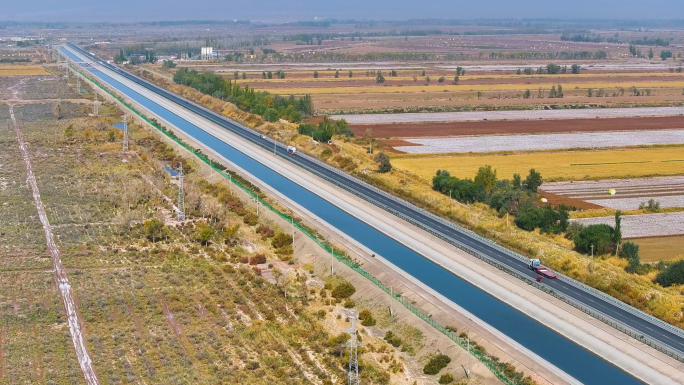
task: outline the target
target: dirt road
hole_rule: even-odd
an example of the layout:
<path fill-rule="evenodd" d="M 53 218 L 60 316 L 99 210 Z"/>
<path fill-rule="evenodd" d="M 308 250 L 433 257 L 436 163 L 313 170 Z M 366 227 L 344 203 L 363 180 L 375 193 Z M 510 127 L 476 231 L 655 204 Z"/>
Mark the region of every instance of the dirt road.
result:
<path fill-rule="evenodd" d="M 67 316 L 67 321 L 79 364 L 83 373 L 87 385 L 100 385 L 99 380 L 92 365 L 92 362 L 85 345 L 82 324 L 79 317 L 78 308 L 75 302 L 73 290 L 68 281 L 65 269 L 62 264 L 60 251 L 55 242 L 40 194 L 32 167 L 31 156 L 24 140 L 21 128 L 14 115 L 13 105 L 9 106 L 10 115 L 16 134 L 27 175 L 27 182 L 31 188 L 34 200 L 45 235 L 48 251 L 53 262 L 54 278 L 61 296 Z"/>

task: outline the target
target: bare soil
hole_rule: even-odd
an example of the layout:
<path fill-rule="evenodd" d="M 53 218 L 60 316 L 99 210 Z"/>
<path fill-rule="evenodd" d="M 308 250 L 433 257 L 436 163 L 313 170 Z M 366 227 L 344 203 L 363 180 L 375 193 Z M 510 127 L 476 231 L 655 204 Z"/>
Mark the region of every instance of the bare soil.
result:
<path fill-rule="evenodd" d="M 573 198 L 567 196 L 559 195 L 548 192 L 539 189 L 539 196 L 547 199 L 549 204 L 556 207 L 562 204 L 566 206 L 575 207 L 581 210 L 592 209 L 600 209 L 604 207 L 595 204 L 584 201 L 579 199 Z"/>
<path fill-rule="evenodd" d="M 357 125 L 349 125 L 356 136 L 363 136 L 368 127 L 373 130 L 375 137 L 398 138 L 403 138 L 480 135 L 573 132 L 627 131 L 640 130 L 675 129 L 684 127 L 684 120 L 678 116 L 669 117 L 629 118 L 583 119 L 572 119 L 529 121 L 487 121 L 465 122 L 427 123 Z"/>

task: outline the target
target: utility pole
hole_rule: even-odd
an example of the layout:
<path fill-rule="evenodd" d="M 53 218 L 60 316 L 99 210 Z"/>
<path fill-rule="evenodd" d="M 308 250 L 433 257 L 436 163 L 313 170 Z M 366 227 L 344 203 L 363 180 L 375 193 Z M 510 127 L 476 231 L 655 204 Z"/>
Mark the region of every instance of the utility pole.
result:
<path fill-rule="evenodd" d="M 124 114 L 123 121 L 123 152 L 128 152 L 129 148 L 129 136 L 127 122 L 127 118 L 126 114 Z"/>
<path fill-rule="evenodd" d="M 178 208 L 177 219 L 179 221 L 184 221 L 185 219 L 184 201 L 183 180 L 183 176 L 182 163 L 179 162 L 178 175 L 178 200 L 177 204 Z"/>
<path fill-rule="evenodd" d="M 294 245 L 295 236 L 294 221 L 293 217 L 292 216 L 291 219 L 291 223 L 292 241 L 292 246 L 294 252 L 295 243 Z"/>
<path fill-rule="evenodd" d="M 275 136 L 273 139 L 274 143 L 274 156 L 278 154 L 276 154 L 277 146 L 277 141 L 275 140 Z"/>
<path fill-rule="evenodd" d="M 591 249 L 591 255 L 592 259 L 594 254 L 593 253 L 594 247 L 593 242 L 590 247 Z"/>
<path fill-rule="evenodd" d="M 331 275 L 334 275 L 334 250 L 331 245 Z"/>
<path fill-rule="evenodd" d="M 348 385 L 359 385 L 358 363 L 357 346 L 363 346 L 362 344 L 358 344 L 355 325 L 356 321 L 356 317 L 352 316 L 350 319 L 350 328 L 344 331 L 350 335 L 350 340 L 342 347 L 348 347 L 350 350 L 350 356 L 348 370 Z"/>
<path fill-rule="evenodd" d="M 471 357 L 470 349 L 469 336 L 467 336 L 467 343 L 468 361 L 468 368 L 466 372 L 467 377 L 470 378 L 471 360 L 470 355 Z"/>
<path fill-rule="evenodd" d="M 76 75 L 77 81 L 77 93 L 79 93 L 80 95 L 81 91 L 80 82 L 80 78 L 77 76 Z"/>
<path fill-rule="evenodd" d="M 393 294 L 393 289 L 390 285 L 390 309 L 389 307 L 390 313 L 390 319 L 393 315 L 393 309 L 392 307 L 394 295 Z"/>
<path fill-rule="evenodd" d="M 256 207 L 257 216 L 259 216 L 259 202 L 258 197 L 255 197 Z"/>

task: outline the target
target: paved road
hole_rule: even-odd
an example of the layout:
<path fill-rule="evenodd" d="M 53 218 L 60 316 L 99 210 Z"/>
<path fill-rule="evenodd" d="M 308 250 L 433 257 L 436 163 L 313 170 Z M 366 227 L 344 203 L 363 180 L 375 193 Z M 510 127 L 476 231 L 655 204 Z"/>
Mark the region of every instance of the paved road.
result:
<path fill-rule="evenodd" d="M 494 261 L 514 269 L 517 273 L 532 280 L 538 276 L 528 269 L 526 260 L 476 235 L 427 213 L 413 205 L 379 190 L 354 177 L 330 167 L 304 154 L 298 153 L 293 156 L 286 155 L 286 146 L 280 143 L 275 143 L 278 152 L 282 157 L 345 189 L 426 230 L 443 235 L 448 241 L 466 248 L 472 252 L 484 255 Z M 598 311 L 624 324 L 658 342 L 680 352 L 684 352 L 684 332 L 645 315 L 612 298 L 581 288 L 571 281 L 560 278 L 556 280 L 544 280 L 546 284 L 555 291 L 588 307 Z M 185 108 L 268 150 L 273 150 L 274 141 L 211 111 L 161 88 L 104 61 L 69 43 L 70 48 L 127 78 Z"/>

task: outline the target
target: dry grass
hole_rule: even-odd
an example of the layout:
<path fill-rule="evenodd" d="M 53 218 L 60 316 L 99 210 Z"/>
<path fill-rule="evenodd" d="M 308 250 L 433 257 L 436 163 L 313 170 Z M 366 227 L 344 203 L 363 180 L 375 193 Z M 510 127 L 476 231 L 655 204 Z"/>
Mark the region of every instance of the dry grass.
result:
<path fill-rule="evenodd" d="M 0 76 L 29 76 L 46 75 L 50 75 L 43 67 L 30 65 L 22 66 L 15 65 L 7 66 L 0 65 Z"/>
<path fill-rule="evenodd" d="M 513 154 L 447 156 L 397 156 L 392 161 L 395 166 L 415 173 L 426 178 L 431 178 L 439 168 L 448 170 L 452 175 L 462 178 L 472 178 L 481 166 L 490 165 L 497 170 L 499 178 L 510 178 L 515 173 L 526 175 L 531 167 L 542 173 L 546 181 L 557 180 L 576 180 L 635 177 L 674 175 L 682 175 L 684 168 L 684 151 L 679 147 L 632 149 L 595 151 L 545 152 Z"/>
<path fill-rule="evenodd" d="M 672 236 L 668 237 L 655 237 L 631 239 L 629 241 L 636 243 L 640 246 L 639 252 L 641 260 L 645 262 L 657 262 L 661 260 L 667 260 L 684 258 L 684 236 Z"/>

